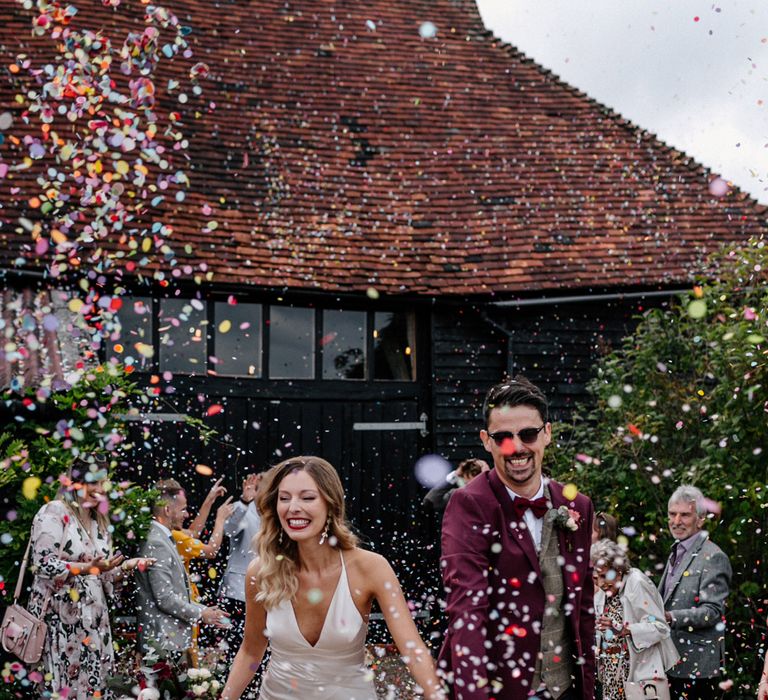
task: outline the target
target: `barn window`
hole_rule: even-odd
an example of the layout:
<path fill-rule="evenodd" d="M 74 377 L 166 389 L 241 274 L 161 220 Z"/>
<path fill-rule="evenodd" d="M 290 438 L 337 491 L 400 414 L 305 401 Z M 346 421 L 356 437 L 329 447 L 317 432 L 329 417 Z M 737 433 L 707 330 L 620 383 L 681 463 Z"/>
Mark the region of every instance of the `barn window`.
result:
<path fill-rule="evenodd" d="M 273 379 L 313 379 L 315 375 L 315 310 L 310 308 L 271 306 L 269 321 L 269 377 Z"/>
<path fill-rule="evenodd" d="M 324 310 L 322 336 L 320 342 L 322 357 L 322 379 L 366 379 L 366 312 L 358 311 Z"/>
<path fill-rule="evenodd" d="M 387 380 L 413 381 L 417 378 L 415 374 L 416 348 L 415 337 L 416 333 L 415 320 L 415 315 L 411 313 L 385 312 L 375 312 L 374 317 L 374 327 L 373 331 L 374 347 L 374 379 Z"/>
<path fill-rule="evenodd" d="M 416 381 L 416 315 L 411 312 L 327 309 L 193 299 L 134 297 L 125 296 L 118 314 L 120 329 L 112 333 L 106 346 L 107 359 L 115 359 L 140 371 L 230 377 L 311 380 Z"/>
<path fill-rule="evenodd" d="M 205 304 L 197 299 L 162 299 L 160 303 L 159 326 L 159 356 L 160 370 L 186 374 L 205 374 L 207 370 L 206 362 L 207 356 L 207 334 L 208 324 Z"/>
<path fill-rule="evenodd" d="M 258 304 L 240 304 L 234 305 L 223 302 L 214 302 L 214 355 L 211 360 L 215 374 L 233 376 L 262 377 L 262 307 Z"/>
<path fill-rule="evenodd" d="M 122 300 L 122 305 L 118 313 L 120 331 L 111 338 L 107 347 L 108 357 L 115 357 L 119 362 L 139 370 L 151 369 L 154 355 L 153 334 L 154 324 L 152 299 L 148 297 L 129 297 Z"/>

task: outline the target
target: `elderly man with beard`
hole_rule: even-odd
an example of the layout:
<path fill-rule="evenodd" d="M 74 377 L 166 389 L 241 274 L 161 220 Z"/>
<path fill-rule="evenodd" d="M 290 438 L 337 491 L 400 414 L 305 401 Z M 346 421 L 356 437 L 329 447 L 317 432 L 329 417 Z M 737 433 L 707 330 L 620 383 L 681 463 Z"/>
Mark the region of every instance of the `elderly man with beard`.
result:
<path fill-rule="evenodd" d="M 442 573 L 447 595 L 448 631 L 438 661 L 456 700 L 510 700 L 527 697 L 566 700 L 592 700 L 594 693 L 594 619 L 590 553 L 593 507 L 589 498 L 542 475 L 542 460 L 552 437 L 545 394 L 520 375 L 513 380 L 490 388 L 483 407 L 485 426 L 479 433 L 482 444 L 493 459 L 493 469 L 479 476 L 452 496 L 444 518 L 442 542 Z"/>

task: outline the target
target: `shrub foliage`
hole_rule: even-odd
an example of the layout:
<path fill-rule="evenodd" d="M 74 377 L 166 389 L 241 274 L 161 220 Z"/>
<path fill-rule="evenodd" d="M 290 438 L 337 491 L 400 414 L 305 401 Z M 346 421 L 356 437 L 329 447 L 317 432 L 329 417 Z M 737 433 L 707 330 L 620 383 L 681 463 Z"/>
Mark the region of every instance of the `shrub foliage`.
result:
<path fill-rule="evenodd" d="M 752 694 L 759 678 L 766 627 L 766 531 L 768 527 L 768 464 L 765 439 L 768 434 L 768 294 L 765 285 L 768 249 L 762 240 L 752 240 L 745 246 L 726 250 L 713 259 L 706 281 L 667 306 L 648 311 L 620 349 L 603 358 L 589 387 L 591 402 L 577 411 L 570 426 L 560 426 L 552 471 L 593 497 L 596 507 L 618 515 L 635 561 L 658 581 L 672 541 L 666 522 L 667 499 L 680 483 L 694 483 L 723 510 L 712 514 L 707 530 L 729 556 L 735 573 L 727 615 L 729 659 L 728 670 L 738 692 Z"/>

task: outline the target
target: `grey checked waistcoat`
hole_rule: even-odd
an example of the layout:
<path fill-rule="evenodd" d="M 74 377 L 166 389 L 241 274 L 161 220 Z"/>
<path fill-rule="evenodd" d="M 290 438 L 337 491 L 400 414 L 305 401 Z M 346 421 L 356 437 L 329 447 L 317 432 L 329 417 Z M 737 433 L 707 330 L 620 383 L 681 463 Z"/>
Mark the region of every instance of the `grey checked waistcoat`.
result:
<path fill-rule="evenodd" d="M 536 690 L 543 683 L 553 698 L 558 698 L 573 684 L 576 671 L 567 622 L 563 609 L 564 587 L 562 567 L 558 560 L 560 556 L 557 533 L 553 521 L 553 511 L 545 513 L 542 531 L 541 548 L 538 554 L 546 600 L 544 617 L 542 621 L 540 655 L 537 661 L 531 689 Z M 549 490 L 545 488 L 545 496 L 550 500 Z"/>

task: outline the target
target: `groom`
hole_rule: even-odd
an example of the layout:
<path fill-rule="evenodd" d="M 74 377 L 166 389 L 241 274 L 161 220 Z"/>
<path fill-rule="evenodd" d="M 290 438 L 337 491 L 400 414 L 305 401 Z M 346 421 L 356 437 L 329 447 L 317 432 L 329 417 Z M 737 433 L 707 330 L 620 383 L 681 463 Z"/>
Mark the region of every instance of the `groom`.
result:
<path fill-rule="evenodd" d="M 448 631 L 438 663 L 450 683 L 454 700 L 516 700 L 528 697 L 567 700 L 592 700 L 594 692 L 594 620 L 590 554 L 593 509 L 591 501 L 575 489 L 542 477 L 542 459 L 552 437 L 545 394 L 522 376 L 489 389 L 483 407 L 486 428 L 480 431 L 480 440 L 493 459 L 494 467 L 454 493 L 444 514 L 441 565 L 447 596 Z"/>

